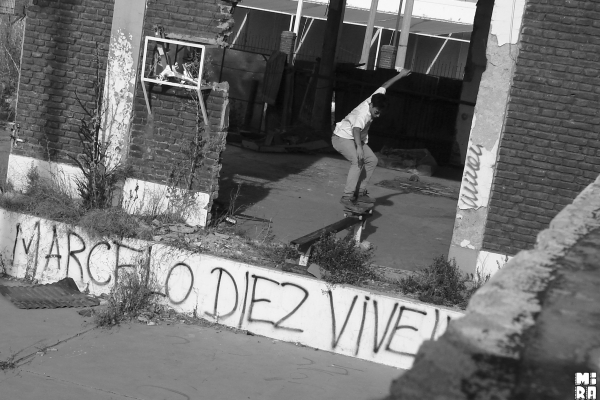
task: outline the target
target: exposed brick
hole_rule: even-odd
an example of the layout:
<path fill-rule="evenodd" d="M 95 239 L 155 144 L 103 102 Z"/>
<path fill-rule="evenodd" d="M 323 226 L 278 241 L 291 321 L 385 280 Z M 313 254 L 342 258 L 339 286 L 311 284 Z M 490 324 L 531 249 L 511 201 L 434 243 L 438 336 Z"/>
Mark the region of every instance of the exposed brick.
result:
<path fill-rule="evenodd" d="M 512 85 L 491 198 L 487 224 L 483 241 L 483 248 L 510 254 L 532 246 L 539 231 L 588 184 L 592 182 L 600 171 L 600 121 L 598 114 L 600 103 L 600 69 L 598 65 L 600 50 L 600 8 L 589 2 L 534 1 L 528 0 L 524 14 L 519 55 Z"/>
<path fill-rule="evenodd" d="M 64 160 L 68 154 L 73 155 L 81 151 L 78 140 L 68 143 L 68 137 L 77 138 L 77 133 L 83 117 L 74 92 L 76 86 L 69 81 L 77 78 L 80 89 L 77 95 L 85 102 L 92 101 L 92 83 L 96 77 L 96 70 L 92 58 L 87 56 L 95 52 L 96 44 L 99 48 L 98 58 L 105 64 L 112 18 L 107 21 L 98 18 L 96 10 L 102 8 L 112 16 L 113 0 L 92 1 L 88 0 L 64 0 L 60 2 L 39 1 L 37 5 L 29 8 L 25 34 L 22 64 L 22 83 L 19 88 L 19 110 L 28 110 L 17 114 L 17 121 L 21 124 L 23 135 L 30 138 L 24 145 L 15 149 L 15 153 L 41 158 L 47 155 L 46 143 L 52 143 L 52 149 L 61 150 L 54 155 L 59 159 Z M 94 34 L 86 41 L 81 40 L 82 27 L 91 28 Z M 70 108 L 74 105 L 79 113 L 75 119 L 75 111 Z"/>
<path fill-rule="evenodd" d="M 135 97 L 132 131 L 131 135 L 133 143 L 129 154 L 136 178 L 164 184 L 172 169 L 189 167 L 189 153 L 192 142 L 198 133 L 197 128 L 197 109 L 188 92 L 184 90 L 173 88 L 160 89 L 155 87 L 150 95 L 152 100 L 153 131 L 147 125 L 149 119 L 142 90 L 138 88 Z M 222 13 L 223 7 L 229 4 L 218 0 L 148 0 L 147 7 L 144 34 L 154 36 L 153 25 L 159 24 L 165 27 L 167 37 L 171 34 L 180 34 L 198 37 L 214 38 L 223 31 L 218 27 L 220 19 L 230 19 L 231 15 Z M 220 154 L 223 148 L 226 132 L 217 132 L 224 100 L 228 97 L 228 93 L 223 91 L 211 91 L 206 99 L 206 103 L 211 129 L 210 141 L 205 143 L 203 150 L 204 158 L 200 168 L 195 172 L 193 189 L 209 193 L 214 200 L 218 195 L 218 173 L 220 169 Z"/>

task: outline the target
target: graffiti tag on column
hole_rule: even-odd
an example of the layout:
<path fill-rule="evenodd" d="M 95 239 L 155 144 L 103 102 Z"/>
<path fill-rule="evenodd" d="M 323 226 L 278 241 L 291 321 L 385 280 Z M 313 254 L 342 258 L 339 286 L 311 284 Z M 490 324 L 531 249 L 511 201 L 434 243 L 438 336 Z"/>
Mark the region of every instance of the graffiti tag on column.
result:
<path fill-rule="evenodd" d="M 482 145 L 478 145 L 474 146 L 470 146 L 468 156 L 467 155 L 463 183 L 463 192 L 460 199 L 462 202 L 470 208 L 479 208 L 477 203 L 479 200 L 478 193 L 478 172 L 481 166 Z"/>

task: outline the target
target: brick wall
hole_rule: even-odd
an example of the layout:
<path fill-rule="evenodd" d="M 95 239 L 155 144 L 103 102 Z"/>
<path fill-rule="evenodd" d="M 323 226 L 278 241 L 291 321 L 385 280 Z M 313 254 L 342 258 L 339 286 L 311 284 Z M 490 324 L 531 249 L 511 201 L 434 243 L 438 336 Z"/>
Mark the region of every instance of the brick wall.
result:
<path fill-rule="evenodd" d="M 175 169 L 189 168 L 189 158 L 186 152 L 197 133 L 197 107 L 189 92 L 183 89 L 154 85 L 149 93 L 152 116 L 149 117 L 141 85 L 137 86 L 129 158 L 135 170 L 135 177 L 143 180 L 165 184 Z M 160 25 L 164 27 L 166 38 L 216 44 L 222 42 L 232 27 L 231 3 L 215 0 L 148 0 L 143 36 L 154 36 L 154 25 Z M 206 93 L 205 97 L 211 130 L 210 137 L 205 137 L 206 145 L 203 161 L 194 178 L 194 189 L 211 194 L 213 199 L 217 196 L 221 153 L 225 143 L 226 129 L 220 128 L 221 117 L 228 94 L 227 85 L 223 85 Z"/>
<path fill-rule="evenodd" d="M 19 92 L 17 123 L 21 125 L 22 138 L 28 141 L 13 153 L 44 159 L 49 155 L 56 160 L 66 160 L 66 154 L 74 155 L 80 151 L 77 132 L 85 113 L 78 103 L 75 93 L 92 110 L 93 83 L 96 78 L 96 47 L 101 65 L 100 71 L 105 69 L 112 21 L 113 0 L 68 0 L 54 1 L 36 0 L 28 7 L 24 41 Z"/>
<path fill-rule="evenodd" d="M 551 219 L 600 174 L 600 10 L 600 3 L 585 1 L 568 1 L 527 0 L 524 16 L 518 56 L 499 153 L 483 244 L 484 249 L 505 254 L 514 254 L 520 250 L 533 247 L 537 233 L 548 226 Z"/>

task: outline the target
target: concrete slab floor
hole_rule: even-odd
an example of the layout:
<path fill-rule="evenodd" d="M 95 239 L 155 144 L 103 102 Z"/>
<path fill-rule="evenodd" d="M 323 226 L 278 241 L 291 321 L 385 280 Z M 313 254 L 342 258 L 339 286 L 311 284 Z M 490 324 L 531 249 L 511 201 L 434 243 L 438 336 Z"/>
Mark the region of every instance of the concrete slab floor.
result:
<path fill-rule="evenodd" d="M 333 154 L 292 154 L 260 153 L 228 145 L 223 155 L 223 166 L 220 179 L 219 200 L 226 203 L 239 184 L 241 188 L 236 204 L 243 214 L 272 220 L 272 231 L 278 240 L 287 242 L 335 222 L 343 218 L 342 206 L 339 202 L 344 187 L 349 165 L 343 157 Z M 399 177 L 407 181 L 411 174 L 377 167 L 368 187 L 369 195 L 377 200 L 373 217 L 369 221 L 363 238 L 376 246 L 374 263 L 388 267 L 409 270 L 416 270 L 430 265 L 434 257 L 448 254 L 454 223 L 457 201 L 450 198 L 411 193 L 405 193 L 373 185 L 379 182 Z M 460 189 L 460 173 L 452 172 L 444 178 L 421 177 L 422 182 L 439 184 L 456 190 Z"/>
<path fill-rule="evenodd" d="M 165 400 L 204 399 L 211 400 L 252 399 L 271 400 L 290 399 L 378 399 L 387 395 L 391 381 L 402 374 L 402 370 L 348 357 L 257 336 L 251 336 L 219 328 L 179 324 L 150 326 L 134 323 L 111 329 L 92 329 L 89 318 L 80 317 L 75 309 L 35 310 L 20 310 L 0 295 L 0 361 L 4 361 L 12 354 L 24 348 L 34 351 L 27 363 L 13 370 L 0 371 L 0 400 L 106 400 L 110 399 Z M 42 355 L 35 352 L 45 346 L 52 346 Z"/>

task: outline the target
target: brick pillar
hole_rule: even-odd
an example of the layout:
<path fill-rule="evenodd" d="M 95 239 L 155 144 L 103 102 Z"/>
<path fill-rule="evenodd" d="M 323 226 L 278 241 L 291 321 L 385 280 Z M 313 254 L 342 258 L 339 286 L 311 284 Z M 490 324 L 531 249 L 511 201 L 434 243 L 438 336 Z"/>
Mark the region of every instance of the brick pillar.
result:
<path fill-rule="evenodd" d="M 290 62 L 293 56 L 295 44 L 296 34 L 290 31 L 283 31 L 281 34 L 280 48 L 278 49 L 282 52 L 286 53 L 288 62 Z"/>
<path fill-rule="evenodd" d="M 394 69 L 395 64 L 395 60 L 397 52 L 397 47 L 390 45 L 381 45 L 379 60 L 378 64 L 378 68 L 389 69 Z"/>
<path fill-rule="evenodd" d="M 486 67 L 477 96 L 477 101 L 467 149 L 466 160 L 457 207 L 457 211 L 449 254 L 449 258 L 454 258 L 461 269 L 468 273 L 475 273 L 476 269 L 481 269 L 488 263 L 493 267 L 496 262 L 488 262 L 503 254 L 494 254 L 483 250 L 483 238 L 488 218 L 494 175 L 498 173 L 501 178 L 506 171 L 497 171 L 498 150 L 504 124 L 506 111 L 514 109 L 514 105 L 507 105 L 519 48 L 520 33 L 525 0 L 518 0 L 516 5 L 495 1 L 490 25 L 497 28 L 489 31 L 486 52 Z M 509 196 L 506 189 L 502 187 L 503 195 Z M 512 23 L 500 23 L 512 20 Z M 488 273 L 496 271 L 483 270 Z"/>

